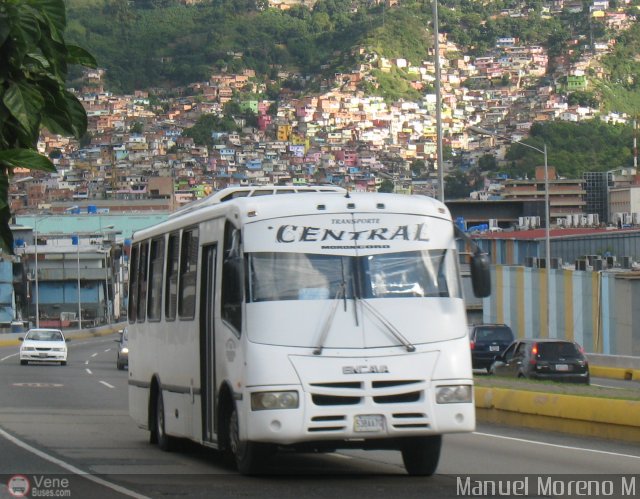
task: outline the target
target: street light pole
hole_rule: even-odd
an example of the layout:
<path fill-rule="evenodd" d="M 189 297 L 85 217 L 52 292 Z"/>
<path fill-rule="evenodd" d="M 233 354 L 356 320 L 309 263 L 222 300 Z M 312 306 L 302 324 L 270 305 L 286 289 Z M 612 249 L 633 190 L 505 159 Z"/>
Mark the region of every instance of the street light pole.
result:
<path fill-rule="evenodd" d="M 543 149 L 541 152 L 538 148 L 533 148 L 544 155 L 544 179 L 545 201 L 545 246 L 546 266 L 549 270 L 551 267 L 550 233 L 550 212 L 549 189 L 548 160 L 547 162 L 547 148 L 546 143 L 543 143 Z M 521 142 L 518 142 L 525 146 L 529 145 Z"/>
<path fill-rule="evenodd" d="M 520 141 L 514 141 L 509 138 L 492 131 L 480 127 L 470 126 L 469 130 L 480 134 L 492 136 L 506 140 L 513 143 L 521 145 L 543 154 L 544 160 L 544 181 L 545 203 L 545 252 L 547 275 L 547 322 L 546 327 L 549 336 L 551 329 L 551 320 L 550 316 L 551 308 L 550 283 L 551 256 L 550 241 L 550 212 L 549 189 L 548 160 L 546 143 L 543 143 L 542 149 Z"/>
<path fill-rule="evenodd" d="M 38 220 L 36 217 L 34 226 L 35 226 L 34 252 L 35 262 L 35 313 L 36 317 L 35 322 L 36 324 L 36 328 L 39 328 L 39 296 L 38 257 L 38 230 L 37 226 Z"/>
<path fill-rule="evenodd" d="M 82 313 L 81 302 L 80 267 L 80 236 L 78 233 L 77 238 L 77 287 L 78 293 L 77 291 L 78 303 L 78 329 L 81 330 L 82 328 Z"/>
<path fill-rule="evenodd" d="M 111 322 L 110 293 L 109 292 L 109 276 L 111 268 L 110 261 L 111 241 L 109 241 L 109 250 L 104 250 L 104 243 L 106 235 L 105 231 L 114 229 L 114 225 L 110 225 L 104 228 L 103 229 L 101 225 L 100 231 L 102 239 L 102 243 L 104 254 L 105 276 L 105 318 L 108 324 L 112 323 Z M 100 218 L 100 225 L 102 223 Z"/>
<path fill-rule="evenodd" d="M 435 57 L 434 59 L 435 77 L 436 111 L 437 148 L 436 151 L 436 163 L 438 171 L 438 199 L 444 203 L 444 182 L 443 159 L 443 139 L 442 135 L 441 96 L 441 76 L 439 42 L 438 9 L 438 5 L 437 0 L 432 0 L 433 16 L 434 46 Z"/>

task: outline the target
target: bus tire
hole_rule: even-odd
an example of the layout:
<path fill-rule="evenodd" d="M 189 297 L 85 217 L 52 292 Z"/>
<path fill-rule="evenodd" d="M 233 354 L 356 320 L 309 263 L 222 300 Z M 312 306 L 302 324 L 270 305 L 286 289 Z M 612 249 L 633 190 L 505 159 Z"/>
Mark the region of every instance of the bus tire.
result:
<path fill-rule="evenodd" d="M 159 389 L 156 399 L 156 411 L 154 420 L 155 422 L 155 434 L 159 448 L 168 452 L 172 450 L 174 446 L 174 439 L 166 434 L 165 427 L 165 417 L 162 393 Z"/>
<path fill-rule="evenodd" d="M 263 469 L 266 459 L 270 452 L 270 446 L 266 444 L 240 440 L 239 433 L 239 427 L 238 412 L 234 403 L 228 418 L 228 439 L 229 451 L 232 456 L 238 471 L 244 475 L 249 475 L 260 474 Z"/>
<path fill-rule="evenodd" d="M 442 435 L 436 435 L 432 436 L 411 438 L 406 441 L 401 448 L 402 457 L 405 468 L 408 474 L 414 476 L 429 476 L 435 473 L 439 461 L 442 439 Z"/>

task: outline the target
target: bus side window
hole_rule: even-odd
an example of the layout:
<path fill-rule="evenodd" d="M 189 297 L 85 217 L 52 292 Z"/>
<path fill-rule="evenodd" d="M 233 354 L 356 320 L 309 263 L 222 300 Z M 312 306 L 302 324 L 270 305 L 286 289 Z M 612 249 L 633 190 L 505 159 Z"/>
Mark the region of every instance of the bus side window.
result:
<path fill-rule="evenodd" d="M 192 229 L 183 231 L 180 258 L 180 276 L 178 306 L 178 312 L 180 319 L 191 320 L 195 317 L 196 293 L 197 265 L 199 243 L 199 235 L 197 227 Z"/>
<path fill-rule="evenodd" d="M 136 322 L 137 316 L 138 292 L 138 263 L 139 245 L 135 244 L 131 249 L 131 253 L 129 269 L 130 280 L 129 285 L 128 317 L 130 323 Z"/>
<path fill-rule="evenodd" d="M 175 320 L 177 308 L 178 285 L 179 265 L 179 233 L 176 232 L 169 235 L 167 249 L 165 293 L 165 320 Z"/>
<path fill-rule="evenodd" d="M 240 231 L 233 226 L 229 221 L 225 227 L 224 252 L 224 259 L 222 273 L 222 286 L 221 301 L 222 309 L 221 313 L 222 319 L 231 325 L 240 334 L 242 327 L 243 275 L 242 266 L 242 262 L 239 249 L 240 243 Z"/>
<path fill-rule="evenodd" d="M 164 238 L 156 238 L 151 241 L 149 275 L 149 280 L 150 284 L 149 288 L 148 311 L 148 320 L 161 320 L 162 281 L 163 276 L 164 250 Z"/>
<path fill-rule="evenodd" d="M 148 240 L 140 244 L 138 274 L 138 291 L 137 322 L 146 322 L 146 306 L 147 302 L 148 276 Z"/>

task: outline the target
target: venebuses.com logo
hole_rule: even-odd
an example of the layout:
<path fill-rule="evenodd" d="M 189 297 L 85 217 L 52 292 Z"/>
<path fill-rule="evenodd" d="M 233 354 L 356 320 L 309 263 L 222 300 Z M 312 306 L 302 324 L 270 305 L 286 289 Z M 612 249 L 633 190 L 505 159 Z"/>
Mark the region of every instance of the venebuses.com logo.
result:
<path fill-rule="evenodd" d="M 70 482 L 69 478 L 49 477 L 41 475 L 35 475 L 28 478 L 23 475 L 12 475 L 7 482 L 7 488 L 10 495 L 17 498 L 30 497 L 71 497 Z"/>
<path fill-rule="evenodd" d="M 26 497 L 29 493 L 31 487 L 28 478 L 22 475 L 13 475 L 9 480 L 7 485 L 9 493 L 14 497 Z"/>

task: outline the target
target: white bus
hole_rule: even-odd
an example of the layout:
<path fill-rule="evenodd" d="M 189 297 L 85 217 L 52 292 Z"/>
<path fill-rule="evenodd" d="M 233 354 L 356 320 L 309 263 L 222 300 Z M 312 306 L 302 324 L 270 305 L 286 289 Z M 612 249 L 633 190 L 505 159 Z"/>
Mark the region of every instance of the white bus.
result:
<path fill-rule="evenodd" d="M 475 430 L 470 350 L 453 224 L 447 207 L 433 198 L 378 193 L 312 192 L 229 199 L 223 202 L 204 203 L 196 209 L 186 210 L 155 226 L 136 233 L 131 247 L 129 306 L 129 411 L 139 426 L 150 430 L 150 440 L 168 451 L 177 438 L 189 439 L 224 452 L 243 474 L 259 473 L 270 454 L 282 448 L 314 452 L 347 448 L 400 450 L 408 474 L 430 475 L 438 465 L 442 434 Z M 471 263 L 476 295 L 488 295 L 488 259 L 478 252 Z"/>

